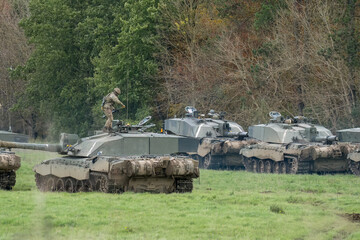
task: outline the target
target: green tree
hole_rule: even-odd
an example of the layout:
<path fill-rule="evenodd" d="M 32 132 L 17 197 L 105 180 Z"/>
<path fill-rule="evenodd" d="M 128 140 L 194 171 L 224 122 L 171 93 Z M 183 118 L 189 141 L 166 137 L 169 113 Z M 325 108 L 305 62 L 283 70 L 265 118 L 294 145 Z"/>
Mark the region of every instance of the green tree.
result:
<path fill-rule="evenodd" d="M 158 83 L 154 78 L 157 72 L 158 66 L 156 59 L 156 54 L 159 50 L 156 46 L 158 19 L 159 18 L 158 9 L 158 1 L 154 0 L 144 0 L 142 1 L 126 1 L 124 5 L 124 9 L 125 14 L 118 14 L 113 23 L 114 28 L 121 28 L 115 44 L 109 44 L 104 47 L 99 56 L 94 61 L 95 68 L 94 85 L 98 95 L 111 90 L 111 87 L 119 86 L 122 90 L 122 100 L 127 105 L 126 114 L 127 118 L 141 118 L 140 113 L 147 112 L 146 109 L 150 109 L 153 99 L 156 95 L 156 90 L 158 87 Z"/>
<path fill-rule="evenodd" d="M 359 13 L 359 4 L 357 0 L 341 0 L 340 4 L 344 6 L 345 11 L 343 13 L 339 18 L 340 28 L 335 30 L 334 39 L 336 44 L 335 47 L 335 51 L 339 53 L 346 61 L 349 68 L 349 72 L 348 76 L 350 84 L 351 92 L 348 92 L 354 107 L 358 107 L 357 101 L 359 94 L 357 90 L 357 86 L 356 76 L 358 72 L 360 65 L 360 33 L 359 22 L 357 19 L 356 13 Z"/>
<path fill-rule="evenodd" d="M 71 131 L 77 129 L 77 133 L 84 133 L 87 129 L 89 125 L 89 109 L 90 101 L 87 95 L 87 85 L 83 78 L 91 75 L 91 69 L 88 64 L 83 64 L 90 61 L 83 57 L 81 50 L 77 44 L 78 40 L 78 35 L 76 29 L 78 24 L 84 17 L 82 11 L 83 6 L 76 2 L 69 3 L 68 1 L 58 0 L 42 1 L 44 0 L 35 0 L 30 2 L 30 17 L 23 20 L 21 24 L 31 44 L 34 44 L 35 50 L 24 67 L 17 69 L 27 81 L 27 85 L 25 93 L 19 104 L 22 107 L 32 106 L 40 110 L 41 114 L 49 119 L 49 123 L 54 129 L 67 131 Z"/>
<path fill-rule="evenodd" d="M 156 31 L 157 1 L 149 0 L 144 1 L 134 0 L 127 1 L 103 0 L 68 1 L 62 0 L 30 0 L 30 16 L 22 21 L 21 25 L 24 29 L 29 41 L 35 46 L 35 50 L 24 67 L 18 67 L 14 75 L 26 79 L 27 84 L 25 93 L 20 100 L 18 106 L 25 111 L 30 106 L 39 110 L 40 114 L 48 119 L 50 129 L 55 137 L 61 131 L 68 131 L 86 135 L 89 129 L 93 127 L 102 114 L 98 110 L 102 98 L 113 86 L 128 86 L 127 92 L 129 93 L 130 116 L 134 117 L 137 109 L 142 106 L 146 106 L 151 99 L 154 83 L 150 81 L 151 77 L 156 71 L 156 62 L 154 58 L 155 49 L 152 44 Z"/>

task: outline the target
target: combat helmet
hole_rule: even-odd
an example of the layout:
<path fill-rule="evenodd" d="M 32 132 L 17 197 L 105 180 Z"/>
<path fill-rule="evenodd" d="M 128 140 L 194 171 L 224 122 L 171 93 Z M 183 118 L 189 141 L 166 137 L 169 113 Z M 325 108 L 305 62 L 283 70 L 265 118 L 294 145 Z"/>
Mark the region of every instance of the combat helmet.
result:
<path fill-rule="evenodd" d="M 121 90 L 118 88 L 114 88 L 114 92 L 119 95 L 121 94 Z"/>

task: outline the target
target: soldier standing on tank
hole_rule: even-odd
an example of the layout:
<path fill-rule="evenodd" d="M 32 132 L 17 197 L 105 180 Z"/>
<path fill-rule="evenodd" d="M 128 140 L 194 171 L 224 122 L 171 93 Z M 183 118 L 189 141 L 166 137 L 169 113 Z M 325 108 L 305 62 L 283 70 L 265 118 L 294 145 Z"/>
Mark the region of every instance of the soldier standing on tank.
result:
<path fill-rule="evenodd" d="M 103 130 L 107 132 L 111 132 L 112 131 L 113 111 L 115 108 L 115 104 L 119 104 L 122 105 L 122 108 L 125 108 L 125 106 L 118 98 L 121 92 L 119 88 L 114 88 L 113 92 L 112 92 L 105 96 L 103 100 L 102 109 L 104 112 L 107 118 L 107 120 L 103 129 Z"/>

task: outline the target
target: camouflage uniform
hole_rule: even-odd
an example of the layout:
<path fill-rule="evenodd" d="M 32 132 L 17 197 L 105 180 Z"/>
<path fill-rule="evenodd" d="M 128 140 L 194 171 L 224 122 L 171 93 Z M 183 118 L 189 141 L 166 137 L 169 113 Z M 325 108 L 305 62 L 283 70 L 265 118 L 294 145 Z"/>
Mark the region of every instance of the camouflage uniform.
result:
<path fill-rule="evenodd" d="M 105 103 L 103 107 L 103 110 L 107 118 L 104 128 L 105 131 L 110 131 L 112 130 L 112 126 L 113 116 L 112 112 L 115 108 L 114 106 L 115 104 L 119 104 L 122 105 L 123 108 L 125 108 L 125 105 L 118 99 L 118 95 L 121 93 L 119 88 L 115 88 L 113 92 L 109 93 L 105 98 L 104 97 Z"/>

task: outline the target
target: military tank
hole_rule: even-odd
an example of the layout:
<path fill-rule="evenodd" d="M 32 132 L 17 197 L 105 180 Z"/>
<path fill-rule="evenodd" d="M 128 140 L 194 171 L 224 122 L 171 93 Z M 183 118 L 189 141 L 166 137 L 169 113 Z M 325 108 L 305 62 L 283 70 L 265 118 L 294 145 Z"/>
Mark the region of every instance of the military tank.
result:
<path fill-rule="evenodd" d="M 22 134 L 16 133 L 9 131 L 4 131 L 0 130 L 0 140 L 6 141 L 19 142 L 28 142 L 29 138 L 29 136 Z"/>
<path fill-rule="evenodd" d="M 15 152 L 5 151 L 5 149 L 0 149 L 0 189 L 7 190 L 11 190 L 15 184 L 16 182 L 16 173 L 14 172 L 20 168 L 21 164 L 21 160 L 19 156 L 15 155 Z"/>
<path fill-rule="evenodd" d="M 123 125 L 119 121 L 114 128 L 115 132 L 99 134 L 81 139 L 76 134 L 61 134 L 60 144 L 41 144 L 17 143 L 0 141 L 0 146 L 11 149 L 20 148 L 56 152 L 65 155 L 54 159 L 46 160 L 34 167 L 36 185 L 40 191 L 65 191 L 69 192 L 88 191 L 97 191 L 109 193 L 120 193 L 126 191 L 168 193 L 177 192 L 181 193 L 193 191 L 193 178 L 199 177 L 198 162 L 186 156 L 177 155 L 173 156 L 169 154 L 192 151 L 193 145 L 189 140 L 183 137 L 144 132 L 145 125 Z"/>
<path fill-rule="evenodd" d="M 16 170 L 20 169 L 21 163 L 21 158 L 18 156 L 13 152 L 0 148 L 0 189 L 6 190 L 10 190 L 12 189 L 16 182 Z M 26 135 L 22 134 L 14 133 L 10 131 L 0 131 L 0 140 L 10 141 L 17 142 L 28 142 L 29 137 Z"/>
<path fill-rule="evenodd" d="M 199 115 L 198 111 L 193 106 L 187 106 L 185 109 L 185 117 L 179 118 L 173 118 L 165 120 L 164 129 L 166 133 L 181 136 L 183 136 L 196 141 L 197 148 L 196 152 L 188 153 L 194 158 L 199 160 L 201 168 L 210 169 L 236 169 L 244 167 L 244 166 L 239 156 L 240 149 L 248 145 L 257 143 L 256 139 L 248 141 L 242 140 L 248 135 L 239 124 L 224 119 L 225 115 L 225 112 L 217 113 L 213 110 L 208 113 L 209 117 L 205 118 L 205 115 Z"/>
<path fill-rule="evenodd" d="M 248 133 L 249 137 L 259 140 L 258 144 L 249 146 L 240 150 L 240 154 L 243 159 L 246 170 L 250 172 L 265 173 L 300 174 L 301 173 L 343 173 L 347 172 L 349 168 L 347 156 L 350 151 L 349 145 L 343 144 L 338 144 L 337 137 L 332 135 L 331 131 L 320 125 L 311 124 L 306 118 L 301 116 L 287 119 L 283 118 L 280 113 L 274 111 L 269 114 L 271 118 L 270 123 L 250 126 Z"/>
<path fill-rule="evenodd" d="M 337 135 L 339 139 L 339 141 L 350 146 L 351 150 L 349 154 L 348 153 L 349 166 L 349 170 L 354 174 L 360 176 L 360 128 L 353 128 L 349 129 L 337 130 Z"/>

